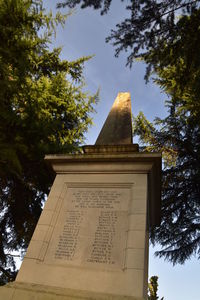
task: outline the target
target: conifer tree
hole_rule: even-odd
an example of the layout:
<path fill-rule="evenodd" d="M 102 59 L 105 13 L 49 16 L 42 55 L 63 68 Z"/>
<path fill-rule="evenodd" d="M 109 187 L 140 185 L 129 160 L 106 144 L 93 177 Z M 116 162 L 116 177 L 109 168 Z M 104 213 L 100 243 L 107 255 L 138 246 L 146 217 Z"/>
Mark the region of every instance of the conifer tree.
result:
<path fill-rule="evenodd" d="M 136 133 L 140 135 L 141 141 L 145 146 L 145 151 L 161 151 L 164 159 L 163 174 L 162 204 L 161 219 L 161 226 L 151 231 L 151 239 L 153 243 L 159 243 L 164 248 L 156 255 L 163 256 L 174 263 L 183 263 L 194 254 L 200 259 L 200 103 L 200 87 L 199 83 L 200 61 L 199 56 L 196 51 L 200 48 L 200 39 L 199 22 L 200 11 L 196 11 L 192 16 L 182 16 L 177 24 L 180 29 L 178 37 L 174 40 L 172 46 L 167 44 L 160 50 L 159 63 L 155 69 L 155 81 L 168 96 L 166 103 L 168 110 L 167 118 L 161 119 L 157 118 L 153 124 L 148 122 L 141 112 L 135 120 Z"/>
<path fill-rule="evenodd" d="M 175 105 L 170 104 L 168 107 L 170 111 L 168 116 L 163 120 L 157 119 L 154 125 L 149 123 L 141 112 L 135 121 L 136 132 L 140 135 L 141 141 L 147 146 L 143 149 L 146 151 L 161 151 L 164 159 L 164 167 L 162 177 L 162 197 L 161 224 L 159 227 L 152 229 L 150 237 L 153 243 L 158 243 L 164 248 L 156 254 L 159 256 L 163 256 L 174 263 L 183 263 L 195 253 L 200 259 L 200 129 L 199 124 L 195 123 L 192 116 L 188 116 L 188 112 L 185 112 Z"/>
<path fill-rule="evenodd" d="M 84 57 L 72 62 L 60 59 L 61 48 L 49 49 L 52 41 L 56 26 L 59 24 L 63 25 L 65 19 L 59 12 L 54 18 L 51 12 L 46 14 L 41 0 L 0 0 L 0 107 L 0 217 L 0 266 L 1 284 L 14 279 L 16 272 L 13 251 L 26 248 L 31 237 L 53 178 L 44 162 L 44 155 L 50 153 L 64 153 L 76 151 L 78 146 L 84 139 L 84 134 L 91 123 L 91 114 L 94 110 L 93 105 L 96 100 L 97 95 L 91 96 L 83 91 L 84 82 L 82 76 L 83 64 L 90 57 Z"/>
<path fill-rule="evenodd" d="M 116 25 L 116 28 L 111 30 L 111 34 L 106 39 L 107 42 L 111 42 L 115 49 L 115 55 L 117 56 L 122 52 L 127 52 L 127 65 L 131 67 L 134 61 L 139 58 L 147 62 L 147 66 L 146 81 L 150 74 L 150 73 L 159 62 L 159 54 L 164 44 L 171 45 L 179 34 L 180 27 L 176 25 L 180 15 L 183 16 L 193 16 L 194 13 L 200 9 L 200 0 L 165 0 L 161 1 L 157 0 L 128 0 L 126 6 L 124 7 L 124 0 L 121 0 L 121 6 L 128 11 L 129 15 L 120 23 Z M 112 0 L 65 0 L 61 1 L 58 1 L 58 7 L 66 7 L 73 8 L 79 5 L 82 9 L 89 7 L 100 11 L 102 15 L 108 13 L 111 8 L 112 10 Z M 152 50 L 154 54 L 153 59 L 149 60 L 149 56 L 152 54 Z M 194 53 L 198 54 L 198 49 L 193 49 Z"/>
<path fill-rule="evenodd" d="M 153 276 L 149 279 L 148 288 L 148 300 L 159 300 L 159 298 L 157 294 L 158 290 L 158 278 L 157 276 Z M 163 296 L 160 300 L 164 300 Z"/>

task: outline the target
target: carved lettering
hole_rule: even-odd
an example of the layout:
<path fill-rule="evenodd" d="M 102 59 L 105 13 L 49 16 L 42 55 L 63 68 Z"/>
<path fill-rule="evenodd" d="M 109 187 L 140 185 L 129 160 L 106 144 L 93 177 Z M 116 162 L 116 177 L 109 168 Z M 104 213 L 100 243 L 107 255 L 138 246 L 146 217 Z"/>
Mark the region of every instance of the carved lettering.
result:
<path fill-rule="evenodd" d="M 117 188 L 69 188 L 58 218 L 57 225 L 57 229 L 53 235 L 51 252 L 55 260 L 59 263 L 68 262 L 75 265 L 87 265 L 119 267 L 123 265 L 123 256 L 126 238 L 126 225 L 128 205 L 129 195 L 129 189 Z"/>

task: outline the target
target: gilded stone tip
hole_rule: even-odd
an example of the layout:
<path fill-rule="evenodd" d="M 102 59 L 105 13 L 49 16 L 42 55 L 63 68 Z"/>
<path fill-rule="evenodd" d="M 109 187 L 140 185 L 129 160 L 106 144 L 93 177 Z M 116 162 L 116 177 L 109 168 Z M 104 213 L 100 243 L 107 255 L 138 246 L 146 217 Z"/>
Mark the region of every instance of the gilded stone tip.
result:
<path fill-rule="evenodd" d="M 98 145 L 109 145 L 132 144 L 132 129 L 131 106 L 131 97 L 129 92 L 120 92 L 115 100 L 110 112 L 99 135 L 95 144 Z"/>

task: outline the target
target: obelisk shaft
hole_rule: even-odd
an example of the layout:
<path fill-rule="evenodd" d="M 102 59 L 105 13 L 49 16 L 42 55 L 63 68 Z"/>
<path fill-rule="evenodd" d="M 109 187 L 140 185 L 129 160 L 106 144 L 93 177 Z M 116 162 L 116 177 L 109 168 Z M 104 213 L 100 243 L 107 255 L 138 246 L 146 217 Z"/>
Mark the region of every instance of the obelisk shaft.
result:
<path fill-rule="evenodd" d="M 132 129 L 131 106 L 131 100 L 130 93 L 125 92 L 127 93 L 118 93 L 117 97 L 106 120 L 98 137 L 96 141 L 95 145 L 113 145 L 128 144 L 132 144 Z"/>

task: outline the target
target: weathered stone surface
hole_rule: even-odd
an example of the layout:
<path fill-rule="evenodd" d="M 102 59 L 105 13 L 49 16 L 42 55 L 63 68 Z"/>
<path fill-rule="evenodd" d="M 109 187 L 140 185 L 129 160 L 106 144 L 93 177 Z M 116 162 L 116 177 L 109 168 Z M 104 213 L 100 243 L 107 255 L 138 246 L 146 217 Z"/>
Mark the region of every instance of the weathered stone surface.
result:
<path fill-rule="evenodd" d="M 145 270 L 145 263 L 140 258 L 145 256 L 145 239 L 149 239 L 146 230 L 147 188 L 147 174 L 152 165 L 146 164 L 146 171 L 142 174 L 135 174 L 134 168 L 135 163 L 126 162 L 126 155 L 124 155 L 124 162 L 106 164 L 102 161 L 88 163 L 78 160 L 73 171 L 59 171 L 48 199 L 34 234 L 24 261 L 17 277 L 17 282 L 22 282 L 46 285 L 98 293 L 144 298 L 143 286 L 147 279 L 147 274 Z M 134 227 L 132 220 L 135 216 L 144 224 Z M 64 161 L 61 166 L 58 160 L 59 169 L 67 165 Z M 134 257 L 135 263 L 131 263 L 130 257 Z M 141 165 L 137 165 L 137 169 L 145 168 Z M 55 199 L 52 195 L 59 195 Z"/>
<path fill-rule="evenodd" d="M 117 144 L 119 145 L 87 145 L 82 147 L 85 154 L 95 154 L 110 153 L 114 154 L 119 153 L 123 154 L 126 153 L 138 152 L 139 151 L 139 147 L 138 144 L 125 144 L 121 145 Z"/>
<path fill-rule="evenodd" d="M 143 152 L 141 153 L 137 151 L 137 145 L 134 144 L 130 145 L 112 145 L 106 146 L 100 145 L 96 146 L 85 146 L 85 154 L 67 155 L 62 154 L 58 155 L 47 155 L 45 159 L 50 163 L 56 173 L 78 173 L 76 174 L 85 173 L 114 173 L 120 173 L 118 172 L 127 173 L 145 173 L 149 174 L 149 184 L 150 186 L 148 198 L 149 214 L 149 219 L 148 221 L 151 226 L 157 226 L 160 224 L 161 178 L 161 153 L 147 153 Z M 53 192 L 55 197 L 59 193 Z"/>
<path fill-rule="evenodd" d="M 118 296 L 110 294 L 106 294 L 102 293 L 102 294 L 76 290 L 58 288 L 50 286 L 39 285 L 35 284 L 20 283 L 16 283 L 7 284 L 6 286 L 0 287 L 0 300 L 143 300 L 142 298 L 134 297 L 122 296 Z"/>
<path fill-rule="evenodd" d="M 120 185 L 116 186 L 101 184 L 87 184 L 86 182 L 85 186 L 78 184 L 68 185 L 62 206 L 58 218 L 56 225 L 57 229 L 54 230 L 46 255 L 45 262 L 63 265 L 88 267 L 103 270 L 109 270 L 114 269 L 119 270 L 124 268 L 124 250 L 126 246 L 126 233 L 128 228 L 127 219 L 127 214 L 130 195 L 130 190 L 129 186 Z"/>
<path fill-rule="evenodd" d="M 131 100 L 130 93 L 118 93 L 118 95 L 105 122 L 95 144 L 98 145 L 107 145 L 128 144 L 132 144 L 132 129 L 131 106 Z"/>

